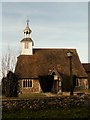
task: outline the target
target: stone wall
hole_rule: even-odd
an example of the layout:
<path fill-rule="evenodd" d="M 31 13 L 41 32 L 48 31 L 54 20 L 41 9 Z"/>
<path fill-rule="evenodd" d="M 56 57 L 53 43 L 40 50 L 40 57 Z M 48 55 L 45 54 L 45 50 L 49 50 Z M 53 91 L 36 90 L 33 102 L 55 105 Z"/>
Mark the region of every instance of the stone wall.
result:
<path fill-rule="evenodd" d="M 3 111 L 10 110 L 21 110 L 25 109 L 26 110 L 31 110 L 29 109 L 33 110 L 48 109 L 46 108 L 50 109 L 57 108 L 77 107 L 88 106 L 90 107 L 90 96 L 85 95 L 83 96 L 72 96 L 64 97 L 66 96 L 56 97 L 49 97 L 41 98 L 33 99 L 29 99 L 19 100 L 21 99 L 13 100 L 3 100 L 2 103 L 3 107 Z"/>
<path fill-rule="evenodd" d="M 85 79 L 81 78 L 83 79 L 78 79 L 78 86 L 80 86 L 80 88 L 87 89 L 88 89 L 89 85 L 88 83 L 88 79 Z"/>
<path fill-rule="evenodd" d="M 20 93 L 24 94 L 22 93 L 27 93 L 40 92 L 40 87 L 39 80 L 37 79 L 33 79 L 35 80 L 31 79 L 32 81 L 32 87 L 23 87 L 22 83 L 24 79 L 23 80 L 19 80 L 20 92 Z"/>

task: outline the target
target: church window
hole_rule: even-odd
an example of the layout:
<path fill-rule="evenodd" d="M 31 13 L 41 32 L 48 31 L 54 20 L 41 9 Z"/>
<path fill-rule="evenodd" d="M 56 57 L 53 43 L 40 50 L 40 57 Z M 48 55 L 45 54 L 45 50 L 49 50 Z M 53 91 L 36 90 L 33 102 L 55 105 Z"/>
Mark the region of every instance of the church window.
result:
<path fill-rule="evenodd" d="M 25 81 L 23 81 L 23 87 L 25 87 Z"/>
<path fill-rule="evenodd" d="M 23 80 L 23 87 L 32 87 L 32 80 L 31 80 L 27 79 L 29 80 Z"/>
<path fill-rule="evenodd" d="M 76 86 L 81 86 L 79 85 L 80 83 L 78 79 L 77 78 L 76 81 Z"/>
<path fill-rule="evenodd" d="M 28 49 L 28 42 L 25 42 L 25 49 Z"/>

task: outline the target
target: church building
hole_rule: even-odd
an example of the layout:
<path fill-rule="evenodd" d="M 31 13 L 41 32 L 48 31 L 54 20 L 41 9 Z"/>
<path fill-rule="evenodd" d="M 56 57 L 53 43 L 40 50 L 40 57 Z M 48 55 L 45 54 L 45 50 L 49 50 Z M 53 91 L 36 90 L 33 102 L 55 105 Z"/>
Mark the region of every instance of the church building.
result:
<path fill-rule="evenodd" d="M 17 62 L 15 70 L 15 74 L 18 76 L 19 86 L 20 93 L 24 93 L 39 92 L 43 91 L 44 92 L 53 92 L 57 93 L 65 89 L 63 87 L 64 82 L 63 81 L 65 80 L 67 84 L 66 86 L 67 86 L 71 83 L 70 82 L 68 78 L 70 75 L 70 60 L 68 56 L 67 55 L 68 52 L 72 53 L 72 59 L 71 57 L 72 63 L 72 77 L 73 75 L 75 79 L 74 82 L 75 87 L 79 87 L 87 89 L 88 85 L 87 80 L 87 75 L 81 63 L 77 52 L 76 49 L 70 49 L 64 48 L 66 49 L 56 48 L 33 48 L 34 44 L 34 42 L 31 38 L 30 36 L 32 31 L 31 30 L 29 26 L 29 22 L 27 19 L 27 24 L 24 30 L 24 38 L 20 41 L 21 43 L 21 52 L 17 59 Z"/>

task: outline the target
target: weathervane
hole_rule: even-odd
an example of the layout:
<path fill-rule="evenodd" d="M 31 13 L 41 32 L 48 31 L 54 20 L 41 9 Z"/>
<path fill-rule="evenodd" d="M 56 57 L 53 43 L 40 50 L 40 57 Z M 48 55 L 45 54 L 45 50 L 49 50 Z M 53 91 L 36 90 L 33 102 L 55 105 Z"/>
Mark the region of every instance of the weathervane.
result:
<path fill-rule="evenodd" d="M 29 21 L 27 16 L 27 26 L 29 26 Z"/>

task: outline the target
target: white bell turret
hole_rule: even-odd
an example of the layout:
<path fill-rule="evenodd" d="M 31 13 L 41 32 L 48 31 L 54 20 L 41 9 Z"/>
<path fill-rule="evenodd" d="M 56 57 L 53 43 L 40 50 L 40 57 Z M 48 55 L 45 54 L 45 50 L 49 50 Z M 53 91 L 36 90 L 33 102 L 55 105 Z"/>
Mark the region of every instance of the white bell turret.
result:
<path fill-rule="evenodd" d="M 29 20 L 27 20 L 27 24 L 25 29 L 24 30 L 24 38 L 25 39 L 21 40 L 21 55 L 33 55 L 33 48 L 34 44 L 31 38 L 30 37 L 30 33 L 32 32 L 30 28 L 29 27 Z"/>

